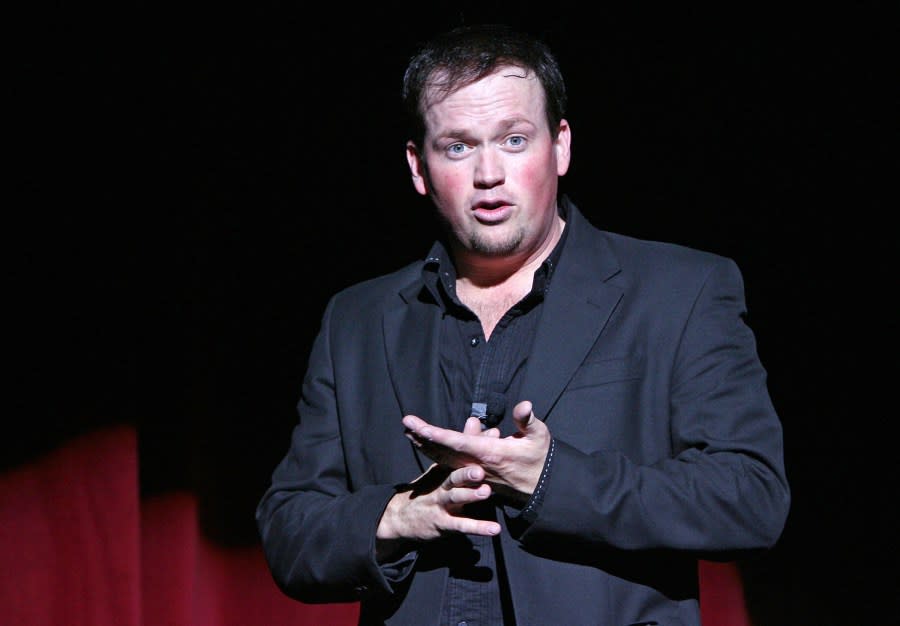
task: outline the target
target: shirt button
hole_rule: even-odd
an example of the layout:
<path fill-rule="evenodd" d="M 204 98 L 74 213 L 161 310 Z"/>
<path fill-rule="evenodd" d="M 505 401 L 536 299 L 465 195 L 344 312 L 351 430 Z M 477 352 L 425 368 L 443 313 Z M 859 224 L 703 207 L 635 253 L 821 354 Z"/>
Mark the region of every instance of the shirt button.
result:
<path fill-rule="evenodd" d="M 479 344 L 479 338 L 477 337 L 472 337 L 470 340 L 470 346 L 475 347 Z M 461 626 L 465 626 L 465 624 L 461 622 Z"/>

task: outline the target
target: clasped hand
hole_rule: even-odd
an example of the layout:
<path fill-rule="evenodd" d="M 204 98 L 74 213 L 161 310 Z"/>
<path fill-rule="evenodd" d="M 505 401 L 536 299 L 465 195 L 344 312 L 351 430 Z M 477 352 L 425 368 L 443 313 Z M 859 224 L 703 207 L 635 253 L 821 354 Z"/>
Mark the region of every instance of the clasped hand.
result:
<path fill-rule="evenodd" d="M 502 439 L 497 428 L 482 431 L 480 421 L 474 417 L 469 418 L 462 432 L 436 427 L 413 415 L 408 415 L 403 418 L 407 438 L 427 456 L 440 465 L 455 469 L 473 465 L 481 467 L 485 474 L 485 480 L 499 493 L 520 500 L 526 500 L 533 492 L 538 482 L 550 444 L 550 434 L 545 424 L 534 415 L 531 402 L 522 400 L 513 409 L 512 416 L 516 426 L 516 433 Z"/>
<path fill-rule="evenodd" d="M 469 418 L 462 432 L 435 427 L 413 414 L 402 418 L 409 440 L 435 463 L 410 484 L 408 489 L 394 495 L 383 514 L 376 535 L 377 557 L 382 561 L 404 551 L 410 542 L 433 540 L 448 532 L 456 532 L 480 535 L 497 535 L 501 527 L 496 521 L 468 518 L 463 515 L 463 507 L 467 504 L 485 500 L 496 492 L 524 503 L 533 492 L 540 478 L 551 437 L 546 425 L 534 415 L 531 402 L 521 401 L 512 410 L 517 432 L 501 439 L 498 428 L 482 431 L 480 421 L 474 417 Z"/>

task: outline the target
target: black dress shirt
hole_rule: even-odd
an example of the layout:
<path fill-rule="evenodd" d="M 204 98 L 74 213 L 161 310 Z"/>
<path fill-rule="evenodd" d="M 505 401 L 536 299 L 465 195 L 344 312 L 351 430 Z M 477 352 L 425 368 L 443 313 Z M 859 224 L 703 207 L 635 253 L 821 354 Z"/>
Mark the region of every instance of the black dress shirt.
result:
<path fill-rule="evenodd" d="M 423 279 L 436 304 L 443 310 L 440 328 L 440 372 L 443 385 L 441 406 L 450 414 L 452 427 L 461 431 L 466 420 L 473 414 L 481 419 L 484 427 L 499 426 L 503 437 L 516 431 L 510 416 L 514 405 L 521 400 L 519 390 L 542 308 L 542 303 L 563 248 L 566 230 L 550 255 L 535 272 L 531 291 L 504 314 L 487 340 L 478 317 L 458 299 L 456 292 L 456 270 L 445 246 L 440 242 L 434 243 L 423 269 Z M 449 558 L 449 577 L 441 613 L 440 624 L 450 626 L 493 626 L 514 624 L 499 537 L 466 536 L 452 538 L 453 548 L 442 552 Z M 467 506 L 466 515 L 482 519 L 496 519 L 498 499 L 493 497 L 487 502 Z M 525 521 L 534 520 L 543 494 L 538 489 L 525 507 Z M 549 471 L 549 462 L 543 471 Z"/>

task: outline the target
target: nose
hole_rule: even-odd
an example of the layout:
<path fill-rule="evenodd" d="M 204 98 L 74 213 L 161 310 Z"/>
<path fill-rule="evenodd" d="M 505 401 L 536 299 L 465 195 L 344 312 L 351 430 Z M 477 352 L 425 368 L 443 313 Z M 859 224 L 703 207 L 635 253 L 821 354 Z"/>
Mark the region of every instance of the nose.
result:
<path fill-rule="evenodd" d="M 474 176 L 474 183 L 477 189 L 486 189 L 494 187 L 503 183 L 505 179 L 505 174 L 503 165 L 502 156 L 498 154 L 493 149 L 484 149 L 479 151 Z"/>

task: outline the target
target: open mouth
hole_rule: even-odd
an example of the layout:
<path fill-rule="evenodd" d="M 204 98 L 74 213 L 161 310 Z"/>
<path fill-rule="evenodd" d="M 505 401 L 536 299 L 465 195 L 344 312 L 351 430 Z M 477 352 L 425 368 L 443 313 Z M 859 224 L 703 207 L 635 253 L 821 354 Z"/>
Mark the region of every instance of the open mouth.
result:
<path fill-rule="evenodd" d="M 479 202 L 473 208 L 473 214 L 480 222 L 491 224 L 501 222 L 508 218 L 513 209 L 513 205 L 507 203 L 502 201 L 497 201 L 493 202 Z"/>

